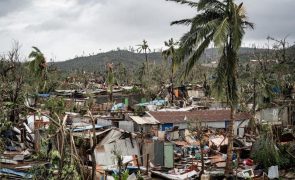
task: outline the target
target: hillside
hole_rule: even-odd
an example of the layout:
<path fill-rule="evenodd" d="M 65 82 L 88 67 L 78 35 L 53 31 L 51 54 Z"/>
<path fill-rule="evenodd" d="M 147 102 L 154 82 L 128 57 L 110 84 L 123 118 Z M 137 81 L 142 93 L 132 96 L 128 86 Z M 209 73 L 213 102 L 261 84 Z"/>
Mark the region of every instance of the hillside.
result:
<path fill-rule="evenodd" d="M 120 51 L 111 51 L 90 56 L 80 57 L 79 57 L 65 61 L 55 63 L 59 69 L 63 70 L 64 71 L 68 71 L 78 69 L 82 70 L 81 69 L 89 71 L 101 71 L 105 70 L 105 65 L 108 63 L 112 63 L 116 64 L 121 63 L 128 67 L 129 68 L 133 68 L 145 62 L 145 58 L 144 54 L 129 52 L 131 51 L 122 50 L 118 50 Z M 149 62 L 158 62 L 162 61 L 162 58 L 160 53 L 158 52 L 154 52 L 156 53 L 150 53 L 148 54 L 148 58 Z"/>
<path fill-rule="evenodd" d="M 79 57 L 65 61 L 55 63 L 58 68 L 63 71 L 69 71 L 78 69 L 80 70 L 82 69 L 88 71 L 104 71 L 106 64 L 111 62 L 115 64 L 122 63 L 127 67 L 132 69 L 142 64 L 145 60 L 144 54 L 131 52 L 124 50 L 119 50 L 117 51 L 111 51 L 90 56 Z M 267 51 L 263 49 L 241 48 L 240 53 L 240 57 L 241 61 L 246 61 L 253 58 L 253 53 L 256 52 L 262 53 Z M 203 56 L 201 58 L 200 62 L 209 63 L 218 59 L 218 49 L 214 48 L 210 48 L 212 49 L 207 49 Z M 148 54 L 148 58 L 149 62 L 154 63 L 160 63 L 163 59 L 160 52 L 154 52 Z"/>

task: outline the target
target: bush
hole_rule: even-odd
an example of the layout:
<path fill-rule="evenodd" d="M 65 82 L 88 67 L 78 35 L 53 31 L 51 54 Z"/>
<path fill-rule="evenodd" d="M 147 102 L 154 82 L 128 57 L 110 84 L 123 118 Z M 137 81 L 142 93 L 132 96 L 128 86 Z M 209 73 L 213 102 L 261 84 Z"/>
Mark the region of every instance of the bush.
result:
<path fill-rule="evenodd" d="M 263 126 L 262 124 L 261 134 L 260 138 L 253 144 L 252 149 L 251 156 L 254 160 L 255 162 L 260 164 L 265 168 L 267 168 L 274 165 L 279 165 L 281 161 L 280 159 L 281 159 L 280 155 L 279 150 L 276 146 L 275 142 L 273 139 L 273 135 L 272 130 L 270 125 L 266 124 L 264 124 Z"/>

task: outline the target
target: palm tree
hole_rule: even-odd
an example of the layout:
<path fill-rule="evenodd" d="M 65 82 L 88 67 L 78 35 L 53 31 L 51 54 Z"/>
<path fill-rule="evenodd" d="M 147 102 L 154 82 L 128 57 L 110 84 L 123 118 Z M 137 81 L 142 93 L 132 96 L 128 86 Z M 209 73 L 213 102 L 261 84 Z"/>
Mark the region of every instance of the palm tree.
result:
<path fill-rule="evenodd" d="M 47 66 L 46 60 L 43 53 L 36 47 L 32 47 L 33 49 L 33 51 L 29 54 L 29 58 L 30 58 L 33 60 L 29 62 L 29 68 L 32 73 L 33 71 L 34 76 L 38 79 L 39 83 L 39 85 L 44 82 L 42 89 L 44 91 L 46 86 Z"/>
<path fill-rule="evenodd" d="M 148 59 L 147 51 L 151 52 L 149 51 L 151 51 L 148 44 L 146 40 L 143 40 L 143 44 L 138 45 L 136 45 L 140 47 L 137 49 L 137 52 L 142 53 L 142 51 L 145 55 L 146 66 L 147 68 L 146 68 L 148 72 Z"/>
<path fill-rule="evenodd" d="M 109 90 L 109 101 L 112 102 L 113 102 L 113 86 L 115 83 L 115 79 L 113 71 L 113 63 L 108 63 L 107 66 L 107 83 Z"/>
<path fill-rule="evenodd" d="M 168 42 L 165 41 L 164 43 L 167 48 L 167 49 L 162 52 L 162 55 L 166 61 L 170 58 L 171 60 L 171 75 L 170 80 L 172 92 L 172 104 L 174 99 L 173 94 L 173 82 L 174 74 L 176 67 L 176 66 L 178 62 L 176 45 L 177 47 L 178 43 L 179 42 L 174 42 L 173 38 L 172 38 L 168 40 Z"/>
<path fill-rule="evenodd" d="M 227 158 L 225 172 L 226 177 L 232 175 L 232 160 L 233 138 L 233 132 L 234 116 L 238 102 L 237 83 L 237 70 L 238 58 L 237 53 L 241 45 L 242 40 L 245 33 L 245 27 L 255 28 L 253 24 L 247 21 L 244 8 L 243 3 L 237 4 L 232 0 L 200 0 L 196 2 L 184 0 L 168 0 L 184 4 L 186 4 L 193 8 L 196 8 L 198 12 L 193 18 L 172 22 L 171 25 L 177 24 L 190 25 L 190 30 L 181 37 L 180 44 L 180 49 L 181 59 L 187 57 L 188 59 L 186 66 L 185 75 L 187 75 L 208 46 L 212 43 L 220 49 L 221 56 L 216 71 L 217 77 L 215 82 L 215 86 L 220 96 L 224 89 L 225 89 L 231 111 L 230 116 L 230 122 L 228 128 L 228 143 Z"/>

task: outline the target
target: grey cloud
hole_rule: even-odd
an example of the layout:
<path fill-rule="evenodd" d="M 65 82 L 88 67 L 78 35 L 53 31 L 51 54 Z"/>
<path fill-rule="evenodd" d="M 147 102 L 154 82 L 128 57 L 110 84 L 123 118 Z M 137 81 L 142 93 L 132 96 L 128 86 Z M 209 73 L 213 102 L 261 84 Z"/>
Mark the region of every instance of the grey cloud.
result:
<path fill-rule="evenodd" d="M 69 20 L 74 20 L 78 18 L 80 17 L 78 16 L 80 16 L 82 12 L 81 9 L 77 8 L 73 8 L 71 9 L 65 9 L 61 11 L 58 11 L 56 15 L 59 18 Z"/>
<path fill-rule="evenodd" d="M 88 5 L 91 4 L 89 5 L 98 4 L 105 4 L 110 0 L 77 0 L 77 2 L 79 5 L 83 5 L 88 4 Z"/>
<path fill-rule="evenodd" d="M 26 7 L 30 5 L 31 3 L 31 1 L 29 0 L 1 0 L 0 3 L 1 10 L 0 13 L 0 17 L 2 17 L 8 14 L 21 10 L 21 9 Z"/>
<path fill-rule="evenodd" d="M 36 32 L 41 31 L 54 31 L 59 30 L 65 27 L 66 27 L 66 23 L 65 21 L 54 19 L 56 20 L 50 19 L 52 20 L 45 21 L 41 23 L 30 25 L 27 26 L 26 29 L 27 30 Z"/>
<path fill-rule="evenodd" d="M 252 40 L 266 40 L 266 36 L 270 35 L 278 38 L 282 38 L 289 34 L 289 40 L 291 41 L 295 39 L 294 28 L 295 30 L 295 19 L 294 21 L 295 13 L 294 9 L 295 5 L 295 0 L 258 0 L 260 1 L 254 0 L 248 0 L 244 2 L 248 13 L 249 20 L 255 23 L 255 28 L 253 31 L 249 31 L 246 37 Z"/>
<path fill-rule="evenodd" d="M 57 8 L 46 5 L 46 9 L 38 10 L 34 4 L 41 4 L 46 2 L 42 0 L 0 0 L 0 6 L 5 8 L 5 12 L 0 12 L 0 27 L 0 31 L 5 28 L 5 35 L 1 33 L 0 38 L 5 40 L 0 46 L 4 50 L 10 43 L 9 38 L 18 40 L 26 46 L 30 47 L 33 45 L 39 46 L 45 50 L 56 55 L 58 59 L 66 59 L 72 57 L 80 52 L 97 52 L 97 49 L 109 50 L 118 47 L 126 47 L 140 43 L 143 39 L 147 39 L 152 48 L 157 48 L 162 47 L 165 40 L 172 37 L 176 39 L 180 38 L 182 34 L 187 31 L 187 27 L 183 26 L 170 26 L 170 21 L 191 17 L 196 13 L 196 10 L 173 2 L 168 2 L 164 0 L 62 0 L 49 0 L 54 2 L 53 5 L 58 4 Z M 292 42 L 295 38 L 295 33 L 293 34 L 295 27 L 295 23 L 293 19 L 295 16 L 294 8 L 295 4 L 294 0 L 236 0 L 240 2 L 244 1 L 244 6 L 246 7 L 250 21 L 255 23 L 256 27 L 255 30 L 248 31 L 245 38 L 245 42 L 256 42 L 266 41 L 266 36 L 269 35 L 279 38 L 281 38 L 290 33 L 288 40 Z M 3 21 L 5 13 L 6 14 L 15 12 L 15 8 L 22 12 L 21 15 L 17 14 L 13 17 L 8 17 Z M 17 18 L 25 20 L 18 23 Z M 52 39 L 57 39 L 61 41 L 52 41 Z M 10 18 L 15 18 L 10 23 Z"/>

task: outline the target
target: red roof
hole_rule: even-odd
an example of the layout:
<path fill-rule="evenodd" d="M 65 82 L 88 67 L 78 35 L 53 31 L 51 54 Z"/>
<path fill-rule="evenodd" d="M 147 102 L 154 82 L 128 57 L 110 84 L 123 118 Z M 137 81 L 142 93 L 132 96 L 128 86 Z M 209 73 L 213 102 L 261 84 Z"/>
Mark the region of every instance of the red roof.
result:
<path fill-rule="evenodd" d="M 214 122 L 225 121 L 230 120 L 230 110 L 197 110 L 195 111 L 165 111 L 155 111 L 149 112 L 152 116 L 162 124 L 167 123 L 181 123 L 185 121 L 185 119 L 188 120 L 200 120 L 204 122 Z M 234 120 L 243 120 L 250 119 L 251 115 L 248 113 L 244 112 L 240 112 L 235 114 L 234 118 L 236 119 Z"/>

